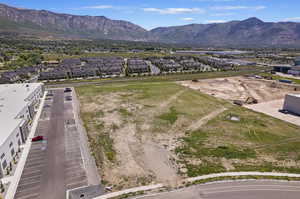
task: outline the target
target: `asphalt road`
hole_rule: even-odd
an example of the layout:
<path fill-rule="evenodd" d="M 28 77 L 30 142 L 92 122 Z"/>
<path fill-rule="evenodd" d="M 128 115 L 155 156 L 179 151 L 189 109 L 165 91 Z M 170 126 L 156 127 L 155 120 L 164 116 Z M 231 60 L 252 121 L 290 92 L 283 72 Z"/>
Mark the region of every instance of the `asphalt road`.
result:
<path fill-rule="evenodd" d="M 64 178 L 65 160 L 64 134 L 64 112 L 61 110 L 64 110 L 64 94 L 63 90 L 59 90 L 54 93 L 53 101 L 50 124 L 50 128 L 48 129 L 47 138 L 48 148 L 46 154 L 46 159 L 44 171 L 41 179 L 48 179 L 42 181 L 40 190 L 42 194 L 41 198 L 55 198 L 60 199 L 65 198 L 65 182 Z"/>
<path fill-rule="evenodd" d="M 208 184 L 204 185 L 197 185 L 190 187 L 178 190 L 171 192 L 155 194 L 148 196 L 143 196 L 133 198 L 135 199 L 300 199 L 300 182 L 293 182 L 271 181 L 253 181 L 243 182 L 239 182 L 221 183 Z"/>

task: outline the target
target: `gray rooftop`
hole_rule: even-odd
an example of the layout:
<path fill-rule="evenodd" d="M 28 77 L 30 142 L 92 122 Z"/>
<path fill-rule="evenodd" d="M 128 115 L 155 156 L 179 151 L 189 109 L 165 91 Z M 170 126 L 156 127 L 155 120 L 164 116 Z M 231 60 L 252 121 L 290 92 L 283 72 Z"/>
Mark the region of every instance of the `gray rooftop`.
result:
<path fill-rule="evenodd" d="M 27 100 L 33 93 L 37 88 L 43 84 L 39 83 L 32 83 L 30 84 L 0 84 L 0 145 L 2 145 L 15 129 L 18 128 L 23 121 L 23 119 L 17 117 L 20 112 L 28 105 L 29 101 Z"/>

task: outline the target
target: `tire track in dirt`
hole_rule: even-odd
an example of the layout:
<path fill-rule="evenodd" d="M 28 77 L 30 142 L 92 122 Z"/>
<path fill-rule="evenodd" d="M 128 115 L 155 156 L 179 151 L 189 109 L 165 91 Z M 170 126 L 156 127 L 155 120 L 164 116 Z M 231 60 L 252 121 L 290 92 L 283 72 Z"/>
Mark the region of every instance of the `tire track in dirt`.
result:
<path fill-rule="evenodd" d="M 145 165 L 145 169 L 150 170 L 156 177 L 158 181 L 171 186 L 176 186 L 180 183 L 181 179 L 177 174 L 177 170 L 171 160 L 173 154 L 167 150 L 162 144 L 153 137 L 148 135 L 152 133 L 145 133 L 142 140 L 143 140 L 141 144 L 143 149 L 143 154 L 141 158 L 138 158 L 143 160 L 143 164 Z M 160 104 L 153 110 L 151 112 L 148 119 L 151 120 L 153 119 L 162 112 L 166 110 L 170 104 L 178 99 L 185 91 L 185 89 L 180 91 L 173 95 L 165 101 Z"/>
<path fill-rule="evenodd" d="M 224 111 L 228 109 L 226 108 L 220 108 L 222 109 L 218 109 L 210 113 L 204 117 L 194 123 L 187 128 L 187 131 L 194 131 L 198 129 L 205 124 L 210 120 L 216 117 L 220 114 L 224 112 Z"/>

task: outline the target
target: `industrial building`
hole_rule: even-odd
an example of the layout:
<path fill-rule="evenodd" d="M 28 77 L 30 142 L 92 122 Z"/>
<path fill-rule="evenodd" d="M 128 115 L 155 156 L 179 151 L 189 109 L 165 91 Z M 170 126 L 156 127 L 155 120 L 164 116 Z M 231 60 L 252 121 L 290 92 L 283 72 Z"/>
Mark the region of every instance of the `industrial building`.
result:
<path fill-rule="evenodd" d="M 283 110 L 285 110 L 291 113 L 298 115 L 300 115 L 300 94 L 289 94 L 287 95 L 286 95 L 284 103 Z"/>
<path fill-rule="evenodd" d="M 294 60 L 295 66 L 300 66 L 300 57 L 298 57 Z"/>
<path fill-rule="evenodd" d="M 29 132 L 31 127 L 32 121 L 36 113 L 41 98 L 44 92 L 44 88 L 43 84 L 39 83 L 31 83 L 29 84 L 0 84 L 0 164 L 0 177 L 4 176 L 9 168 L 16 154 L 19 150 L 21 145 L 26 142 Z"/>
<path fill-rule="evenodd" d="M 291 70 L 292 66 L 289 66 L 279 65 L 277 66 L 273 66 L 273 71 L 278 72 L 284 73 L 288 73 L 289 70 Z"/>
<path fill-rule="evenodd" d="M 299 76 L 300 76 L 300 57 L 296 58 L 294 61 L 295 65 L 291 67 L 291 68 L 288 72 L 288 74 Z"/>

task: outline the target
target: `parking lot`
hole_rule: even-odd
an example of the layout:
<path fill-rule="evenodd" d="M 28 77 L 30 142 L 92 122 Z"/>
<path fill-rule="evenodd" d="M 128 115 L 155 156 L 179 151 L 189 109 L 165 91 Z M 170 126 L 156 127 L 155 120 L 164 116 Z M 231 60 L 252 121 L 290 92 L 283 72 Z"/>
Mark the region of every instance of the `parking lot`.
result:
<path fill-rule="evenodd" d="M 278 111 L 283 108 L 284 100 L 285 99 L 279 99 L 281 100 L 277 100 L 251 105 L 247 105 L 246 107 L 252 110 L 266 114 L 284 121 L 300 126 L 300 116 L 298 116 L 291 114 L 285 114 Z"/>
<path fill-rule="evenodd" d="M 71 93 L 64 93 L 64 89 L 52 90 L 53 96 L 48 95 L 40 118 L 35 136 L 43 136 L 44 140 L 43 141 L 33 142 L 15 195 L 15 199 L 33 199 L 37 198 L 44 199 L 64 199 L 66 196 L 66 190 L 88 185 L 86 173 L 83 167 L 83 163 L 78 139 L 79 135 L 75 123 L 71 98 L 67 99 L 67 96 L 71 96 Z"/>

